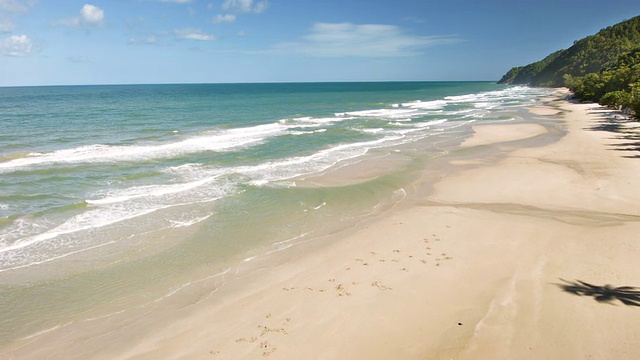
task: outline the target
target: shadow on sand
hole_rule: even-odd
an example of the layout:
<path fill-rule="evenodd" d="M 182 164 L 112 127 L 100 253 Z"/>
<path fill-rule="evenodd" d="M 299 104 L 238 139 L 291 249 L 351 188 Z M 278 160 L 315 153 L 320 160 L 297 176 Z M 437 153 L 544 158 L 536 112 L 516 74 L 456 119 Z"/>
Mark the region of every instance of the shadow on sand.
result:
<path fill-rule="evenodd" d="M 620 143 L 615 143 L 610 145 L 614 150 L 628 152 L 640 152 L 640 127 L 629 126 L 627 125 L 638 122 L 627 115 L 615 112 L 608 112 L 598 116 L 598 122 L 592 126 L 587 130 L 598 131 L 605 131 L 613 134 L 612 138 L 618 140 L 623 140 L 626 142 Z M 623 157 L 627 158 L 640 158 L 640 154 L 630 154 Z M 593 110 L 608 110 L 605 108 L 597 108 Z"/>
<path fill-rule="evenodd" d="M 559 279 L 565 284 L 556 284 L 564 291 L 579 296 L 591 296 L 597 301 L 603 303 L 612 303 L 617 300 L 628 306 L 633 306 L 640 307 L 640 288 L 628 286 L 614 287 L 610 285 L 597 286 L 578 280 L 572 282 L 563 279 Z"/>

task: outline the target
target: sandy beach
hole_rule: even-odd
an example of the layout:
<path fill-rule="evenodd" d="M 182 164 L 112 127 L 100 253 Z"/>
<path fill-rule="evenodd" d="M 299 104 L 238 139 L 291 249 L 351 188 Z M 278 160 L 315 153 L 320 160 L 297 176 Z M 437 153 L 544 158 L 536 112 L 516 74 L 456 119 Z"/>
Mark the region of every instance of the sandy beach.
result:
<path fill-rule="evenodd" d="M 63 339 L 45 335 L 34 341 L 26 340 L 0 355 L 12 358 L 181 359 L 629 359 L 640 358 L 640 288 L 640 266 L 637 260 L 640 252 L 640 160 L 633 144 L 634 123 L 623 123 L 612 133 L 605 124 L 616 115 L 595 105 L 571 103 L 563 99 L 566 93 L 560 92 L 544 104 L 529 110 L 540 123 L 481 125 L 474 127 L 475 134 L 446 158 L 446 175 L 434 182 L 428 168 L 401 205 L 327 241 L 328 245 L 300 245 L 282 253 L 277 265 L 249 274 L 217 292 L 215 297 L 181 310 L 178 318 L 156 319 L 144 333 L 124 328 L 95 338 L 79 330 Z"/>

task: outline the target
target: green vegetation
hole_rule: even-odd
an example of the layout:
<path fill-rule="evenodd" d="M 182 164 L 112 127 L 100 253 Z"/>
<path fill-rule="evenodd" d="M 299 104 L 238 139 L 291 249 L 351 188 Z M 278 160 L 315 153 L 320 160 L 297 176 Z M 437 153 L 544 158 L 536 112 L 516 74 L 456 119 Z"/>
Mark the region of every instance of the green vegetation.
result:
<path fill-rule="evenodd" d="M 597 102 L 601 104 L 634 113 L 640 119 L 640 15 L 631 19 L 606 28 L 596 34 L 577 41 L 568 49 L 558 51 L 537 62 L 528 65 L 513 68 L 503 76 L 499 83 L 516 84 L 524 84 L 553 87 L 566 86 L 581 100 Z"/>
<path fill-rule="evenodd" d="M 621 55 L 615 64 L 596 73 L 590 73 L 582 77 L 574 77 L 570 75 L 565 75 L 565 85 L 574 93 L 576 97 L 585 101 L 597 102 L 603 105 L 627 111 L 633 112 L 635 116 L 640 118 L 640 48 Z"/>

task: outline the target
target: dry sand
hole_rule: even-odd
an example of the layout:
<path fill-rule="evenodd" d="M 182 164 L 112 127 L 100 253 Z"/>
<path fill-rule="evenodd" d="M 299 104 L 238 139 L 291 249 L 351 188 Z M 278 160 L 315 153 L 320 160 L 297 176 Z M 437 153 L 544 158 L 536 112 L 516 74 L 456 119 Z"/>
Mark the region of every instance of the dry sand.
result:
<path fill-rule="evenodd" d="M 105 336 L 100 347 L 83 354 L 92 358 L 181 359 L 640 359 L 640 291 L 615 287 L 640 285 L 640 159 L 628 158 L 639 153 L 614 149 L 628 149 L 629 140 L 618 139 L 611 132 L 593 131 L 610 112 L 593 112 L 595 106 L 556 101 L 531 111 L 558 128 L 566 128 L 567 134 L 552 145 L 534 141 L 547 135 L 547 128 L 536 124 L 477 125 L 474 138 L 464 143 L 465 158 L 448 166 L 460 168 L 441 180 L 424 196 L 360 226 L 339 240 L 319 249 L 294 249 L 290 260 L 242 279 L 221 291 L 217 301 L 185 310 L 182 320 L 156 326 L 143 336 Z M 473 147 L 493 147 L 504 156 L 499 162 L 473 157 Z"/>

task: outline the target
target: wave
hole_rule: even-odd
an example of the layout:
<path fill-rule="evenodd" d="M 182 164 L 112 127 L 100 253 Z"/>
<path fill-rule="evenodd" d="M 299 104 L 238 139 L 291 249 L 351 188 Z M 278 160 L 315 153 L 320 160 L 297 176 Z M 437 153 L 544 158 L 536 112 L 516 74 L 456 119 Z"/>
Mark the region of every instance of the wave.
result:
<path fill-rule="evenodd" d="M 194 153 L 209 151 L 228 151 L 258 144 L 271 137 L 284 134 L 288 128 L 278 123 L 259 125 L 252 127 L 213 131 L 212 133 L 198 136 L 171 143 L 148 145 L 115 146 L 98 144 L 82 146 L 74 148 L 58 150 L 47 153 L 31 153 L 27 156 L 0 163 L 0 172 L 12 171 L 19 168 L 56 164 L 105 163 L 128 161 L 146 161 L 171 158 Z"/>
<path fill-rule="evenodd" d="M 61 252 L 78 252 L 80 247 L 89 248 L 97 245 L 91 238 L 91 231 L 120 223 L 124 228 L 126 222 L 169 208 L 214 201 L 238 194 L 246 187 L 280 186 L 286 181 L 326 170 L 339 163 L 363 156 L 372 150 L 417 141 L 438 132 L 451 130 L 468 125 L 481 118 L 500 102 L 519 97 L 522 92 L 524 101 L 528 101 L 529 88 L 510 88 L 494 92 L 446 97 L 440 100 L 408 102 L 387 108 L 338 113 L 331 117 L 300 117 L 280 120 L 274 123 L 231 129 L 219 129 L 170 143 L 146 145 L 92 145 L 36 154 L 0 163 L 0 173 L 26 167 L 63 163 L 97 163 L 156 160 L 205 151 L 229 151 L 261 144 L 274 138 L 291 138 L 283 135 L 309 135 L 326 132 L 331 126 L 339 126 L 350 134 L 343 138 L 338 138 L 339 142 L 308 154 L 263 160 L 259 163 L 242 165 L 231 163 L 222 164 L 190 163 L 164 167 L 162 179 L 172 178 L 170 183 L 139 185 L 154 178 L 132 179 L 116 183 L 127 185 L 122 188 L 113 187 L 84 194 L 85 201 L 66 210 L 65 214 L 56 217 L 42 216 L 12 218 L 0 228 L 0 260 L 11 259 L 5 266 L 21 266 L 28 263 L 40 263 L 50 258 L 67 256 Z M 181 215 L 174 211 L 162 224 L 168 228 L 187 227 L 204 221 L 213 215 L 202 210 Z M 40 253 L 30 259 L 29 247 Z M 339 136 L 340 131 L 332 131 L 322 136 Z M 69 248 L 47 252 L 56 246 Z"/>

